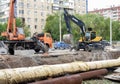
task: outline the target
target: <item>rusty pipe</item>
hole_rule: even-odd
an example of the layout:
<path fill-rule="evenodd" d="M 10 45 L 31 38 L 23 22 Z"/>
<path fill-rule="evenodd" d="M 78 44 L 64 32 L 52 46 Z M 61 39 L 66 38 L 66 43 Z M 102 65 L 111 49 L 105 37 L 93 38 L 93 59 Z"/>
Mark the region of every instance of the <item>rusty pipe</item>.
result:
<path fill-rule="evenodd" d="M 99 69 L 101 70 L 97 70 L 86 72 L 84 72 L 79 74 L 73 75 L 62 77 L 50 79 L 42 81 L 40 81 L 32 83 L 27 83 L 30 84 L 81 84 L 82 82 L 82 80 L 84 80 L 98 77 L 102 75 L 104 75 L 108 73 L 108 70 L 106 69 Z"/>
<path fill-rule="evenodd" d="M 33 83 L 27 83 L 30 84 L 81 84 L 82 83 L 82 79 L 80 75 L 78 74 L 76 75 L 74 75 L 62 77 L 50 79 L 42 81 L 40 81 Z"/>
<path fill-rule="evenodd" d="M 99 77 L 108 73 L 108 70 L 106 69 L 102 69 L 98 70 L 95 70 L 82 73 L 80 73 L 80 77 L 81 76 L 83 80 L 92 79 L 90 78 L 95 78 Z"/>

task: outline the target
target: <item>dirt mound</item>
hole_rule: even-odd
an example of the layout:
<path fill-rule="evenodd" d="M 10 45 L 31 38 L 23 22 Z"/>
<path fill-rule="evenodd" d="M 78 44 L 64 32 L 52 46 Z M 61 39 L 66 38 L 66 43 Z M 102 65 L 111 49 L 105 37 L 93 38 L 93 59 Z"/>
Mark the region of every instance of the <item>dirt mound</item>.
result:
<path fill-rule="evenodd" d="M 89 61 L 104 60 L 112 59 L 116 59 L 120 56 L 120 52 L 104 52 L 100 51 L 94 52 L 88 52 L 78 51 L 80 52 L 76 52 L 76 54 L 70 54 L 60 55 L 56 56 L 58 55 L 53 56 L 55 55 L 49 56 L 41 56 L 37 55 L 30 57 L 32 56 L 28 57 L 30 56 L 20 56 L 4 55 L 0 55 L 0 69 L 11 68 L 25 67 L 36 66 L 40 65 L 53 64 L 69 63 L 75 61 L 87 61 L 85 62 Z"/>

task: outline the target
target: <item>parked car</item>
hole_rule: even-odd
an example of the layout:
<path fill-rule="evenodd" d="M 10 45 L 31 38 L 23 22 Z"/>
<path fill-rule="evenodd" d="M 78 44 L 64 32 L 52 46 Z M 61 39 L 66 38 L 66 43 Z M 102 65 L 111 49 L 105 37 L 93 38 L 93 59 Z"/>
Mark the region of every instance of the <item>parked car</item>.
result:
<path fill-rule="evenodd" d="M 70 48 L 70 44 L 68 44 L 62 41 L 63 42 L 55 42 L 54 44 L 54 48 L 57 49 L 69 49 Z"/>

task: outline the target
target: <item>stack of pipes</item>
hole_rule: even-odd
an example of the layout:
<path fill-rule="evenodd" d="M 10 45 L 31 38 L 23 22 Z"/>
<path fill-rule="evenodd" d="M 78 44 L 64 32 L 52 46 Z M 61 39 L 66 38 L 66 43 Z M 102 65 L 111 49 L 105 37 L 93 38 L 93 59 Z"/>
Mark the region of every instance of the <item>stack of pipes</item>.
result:
<path fill-rule="evenodd" d="M 63 64 L 49 65 L 45 65 L 32 67 L 20 68 L 10 69 L 6 69 L 0 70 L 0 84 L 18 84 L 22 82 L 27 82 L 35 80 L 39 80 L 45 78 L 47 78 L 55 76 L 59 76 L 67 74 L 76 73 L 86 71 L 100 69 L 113 67 L 120 66 L 120 59 L 115 59 L 111 60 L 104 60 L 100 61 L 88 62 L 75 62 Z"/>

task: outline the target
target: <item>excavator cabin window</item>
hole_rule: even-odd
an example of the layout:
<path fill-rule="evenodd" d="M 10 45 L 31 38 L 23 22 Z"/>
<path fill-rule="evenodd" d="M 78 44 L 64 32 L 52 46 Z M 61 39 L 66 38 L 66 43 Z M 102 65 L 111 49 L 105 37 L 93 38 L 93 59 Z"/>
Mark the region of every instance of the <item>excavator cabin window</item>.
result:
<path fill-rule="evenodd" d="M 88 31 L 90 32 L 86 32 L 85 35 L 86 41 L 91 40 L 95 38 L 96 38 L 96 32 L 91 31 L 93 32 Z"/>
<path fill-rule="evenodd" d="M 96 38 L 96 32 L 93 32 L 92 30 L 91 35 L 91 40 L 95 38 Z"/>
<path fill-rule="evenodd" d="M 90 40 L 91 36 L 90 32 L 86 32 L 85 35 L 85 37 L 86 41 Z"/>

